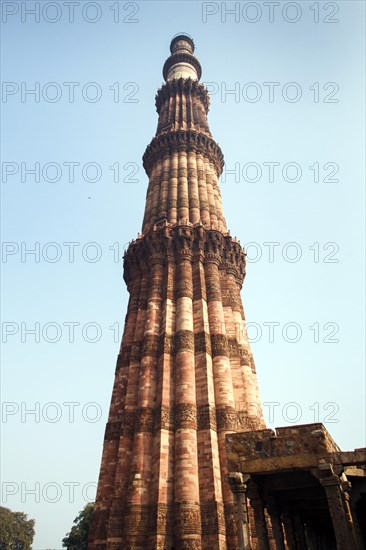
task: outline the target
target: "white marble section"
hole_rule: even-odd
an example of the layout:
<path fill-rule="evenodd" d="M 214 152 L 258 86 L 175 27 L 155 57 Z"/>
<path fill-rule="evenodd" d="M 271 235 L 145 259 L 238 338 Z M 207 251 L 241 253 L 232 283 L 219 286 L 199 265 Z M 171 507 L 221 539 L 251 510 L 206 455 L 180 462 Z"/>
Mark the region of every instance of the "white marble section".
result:
<path fill-rule="evenodd" d="M 190 78 L 194 80 L 198 80 L 197 73 L 193 66 L 187 63 L 181 62 L 173 65 L 170 69 L 168 73 L 167 80 L 170 80 L 182 78 Z"/>

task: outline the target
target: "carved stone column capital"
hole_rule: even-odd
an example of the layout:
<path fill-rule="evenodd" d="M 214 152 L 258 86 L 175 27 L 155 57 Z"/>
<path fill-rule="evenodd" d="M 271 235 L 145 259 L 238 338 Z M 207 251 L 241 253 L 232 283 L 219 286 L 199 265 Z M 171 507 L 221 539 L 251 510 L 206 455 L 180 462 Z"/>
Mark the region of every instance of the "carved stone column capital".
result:
<path fill-rule="evenodd" d="M 229 472 L 226 476 L 226 480 L 229 484 L 232 492 L 235 493 L 246 493 L 247 491 L 247 486 L 246 484 L 250 477 L 249 475 L 246 475 L 240 472 Z"/>
<path fill-rule="evenodd" d="M 318 478 L 320 483 L 324 487 L 328 503 L 329 510 L 332 521 L 337 544 L 337 550 L 352 550 L 356 548 L 353 532 L 352 518 L 350 512 L 348 504 L 348 494 L 344 492 L 341 480 L 338 475 L 334 473 L 333 465 L 329 463 L 324 463 L 320 462 L 318 468 L 313 474 Z M 348 484 L 345 485 L 348 489 Z"/>

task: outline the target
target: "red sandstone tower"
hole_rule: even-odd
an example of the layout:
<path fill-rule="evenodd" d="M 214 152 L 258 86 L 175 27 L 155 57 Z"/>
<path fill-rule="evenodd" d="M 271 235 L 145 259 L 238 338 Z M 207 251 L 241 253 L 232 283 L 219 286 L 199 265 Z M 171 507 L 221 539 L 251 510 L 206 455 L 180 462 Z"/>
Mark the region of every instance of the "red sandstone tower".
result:
<path fill-rule="evenodd" d="M 180 34 L 171 41 L 171 55 L 164 64 L 163 75 L 166 82 L 157 93 L 156 106 L 159 117 L 157 131 L 143 157 L 143 164 L 149 179 L 142 233 L 129 247 L 124 258 L 124 277 L 130 296 L 123 337 L 118 357 L 108 422 L 106 427 L 100 475 L 89 545 L 89 550 L 184 550 L 233 550 L 238 547 L 233 497 L 226 479 L 225 434 L 261 429 L 265 426 L 261 410 L 255 367 L 247 336 L 240 292 L 245 274 L 245 254 L 238 241 L 229 234 L 224 216 L 218 180 L 223 168 L 223 153 L 211 135 L 207 120 L 209 98 L 206 88 L 200 82 L 201 66 L 194 54 L 194 43 L 190 37 Z"/>

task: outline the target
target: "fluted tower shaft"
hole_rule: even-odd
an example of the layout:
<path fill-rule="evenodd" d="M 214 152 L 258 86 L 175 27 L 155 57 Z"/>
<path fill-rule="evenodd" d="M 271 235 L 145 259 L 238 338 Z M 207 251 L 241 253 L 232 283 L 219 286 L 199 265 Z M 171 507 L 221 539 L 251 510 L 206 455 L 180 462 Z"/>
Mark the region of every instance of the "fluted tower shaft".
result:
<path fill-rule="evenodd" d="M 156 95 L 156 106 L 159 117 L 156 134 L 144 153 L 143 162 L 149 181 L 141 236 L 131 242 L 124 258 L 124 276 L 130 296 L 123 337 L 117 361 L 114 385 L 105 439 L 89 548 L 97 550 L 172 550 L 235 550 L 238 546 L 232 494 L 226 480 L 225 434 L 234 432 L 264 428 L 254 363 L 248 340 L 240 292 L 245 274 L 245 254 L 238 241 L 229 235 L 224 217 L 219 182 L 224 162 L 221 149 L 211 136 L 207 119 L 209 100 L 207 90 L 199 81 L 202 66 L 194 55 L 194 42 L 185 35 L 180 35 L 171 42 L 171 55 L 164 64 L 163 74 L 166 82 Z"/>

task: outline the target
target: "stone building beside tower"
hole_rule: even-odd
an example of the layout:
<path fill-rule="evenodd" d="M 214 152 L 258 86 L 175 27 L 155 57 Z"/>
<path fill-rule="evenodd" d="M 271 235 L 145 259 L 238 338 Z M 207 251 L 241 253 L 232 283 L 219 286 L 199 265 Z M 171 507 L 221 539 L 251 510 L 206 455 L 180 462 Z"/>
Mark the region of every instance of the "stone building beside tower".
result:
<path fill-rule="evenodd" d="M 149 180 L 141 235 L 129 245 L 124 257 L 124 277 L 130 296 L 106 429 L 96 502 L 89 540 L 89 550 L 230 550 L 256 548 L 304 548 L 291 545 L 289 528 L 285 530 L 281 511 L 267 503 L 253 459 L 272 452 L 262 412 L 255 367 L 246 331 L 244 311 L 240 293 L 245 275 L 245 252 L 227 228 L 218 181 L 224 164 L 222 151 L 211 135 L 207 118 L 209 99 L 207 90 L 200 82 L 201 66 L 194 53 L 194 42 L 189 36 L 182 34 L 173 38 L 163 72 L 165 83 L 156 95 L 156 108 L 159 116 L 156 134 L 143 155 L 143 164 Z M 253 472 L 245 472 L 245 455 L 251 456 Z M 362 468 L 359 456 L 354 468 Z M 270 493 L 276 503 L 278 495 Z M 314 441 L 311 450 L 317 454 Z"/>

